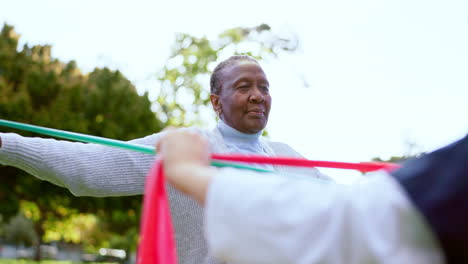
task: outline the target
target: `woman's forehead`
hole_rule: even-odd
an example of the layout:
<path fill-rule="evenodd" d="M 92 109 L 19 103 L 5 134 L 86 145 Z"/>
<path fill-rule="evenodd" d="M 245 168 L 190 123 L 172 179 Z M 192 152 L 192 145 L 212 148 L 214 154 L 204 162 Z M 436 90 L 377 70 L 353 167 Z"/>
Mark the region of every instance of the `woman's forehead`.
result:
<path fill-rule="evenodd" d="M 236 63 L 225 68 L 222 73 L 223 75 L 223 82 L 235 82 L 241 79 L 255 78 L 256 79 L 267 79 L 266 75 L 260 65 L 254 62 L 248 61 L 240 61 Z"/>

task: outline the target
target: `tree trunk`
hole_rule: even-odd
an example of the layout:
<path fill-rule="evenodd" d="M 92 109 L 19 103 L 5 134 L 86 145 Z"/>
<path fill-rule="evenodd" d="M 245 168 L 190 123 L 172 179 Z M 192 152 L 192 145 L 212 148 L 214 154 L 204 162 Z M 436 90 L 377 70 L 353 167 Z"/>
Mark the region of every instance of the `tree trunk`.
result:
<path fill-rule="evenodd" d="M 39 239 L 39 241 L 34 247 L 34 260 L 37 261 L 41 261 L 42 259 L 42 257 L 40 247 L 41 243 L 40 242 L 41 239 Z"/>
<path fill-rule="evenodd" d="M 42 255 L 40 247 L 42 243 L 42 238 L 44 234 L 43 225 L 44 220 L 42 218 L 36 222 L 34 226 L 37 234 L 37 241 L 36 245 L 34 245 L 35 252 L 34 253 L 34 260 L 37 261 L 41 261 L 42 259 Z M 42 217 L 44 214 L 44 210 L 41 210 L 43 208 L 40 208 Z"/>

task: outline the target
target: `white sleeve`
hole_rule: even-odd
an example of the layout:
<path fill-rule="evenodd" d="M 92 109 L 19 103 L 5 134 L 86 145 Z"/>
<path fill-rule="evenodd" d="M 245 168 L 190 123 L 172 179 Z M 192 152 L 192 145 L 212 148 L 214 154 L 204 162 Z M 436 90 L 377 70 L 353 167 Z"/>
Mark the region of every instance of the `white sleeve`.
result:
<path fill-rule="evenodd" d="M 228 169 L 222 169 L 210 186 L 207 197 L 205 212 L 205 232 L 209 247 L 215 257 L 229 263 L 397 263 L 442 263 L 443 259 L 436 243 L 423 219 L 410 203 L 396 182 L 388 174 L 381 173 L 362 183 L 346 186 L 320 180 L 283 177 L 276 174 L 265 174 Z"/>
<path fill-rule="evenodd" d="M 80 196 L 84 195 L 101 197 L 106 196 L 134 195 L 143 193 L 145 177 L 154 160 L 154 156 L 121 149 L 92 144 L 56 140 L 52 139 L 23 137 L 12 133 L 2 133 L 2 146 L 0 150 L 0 164 L 15 166 L 43 180 L 49 181 L 57 185 L 68 188 L 75 195 Z M 154 134 L 147 137 L 130 141 L 130 142 L 138 144 L 155 146 L 154 145 L 160 134 Z"/>

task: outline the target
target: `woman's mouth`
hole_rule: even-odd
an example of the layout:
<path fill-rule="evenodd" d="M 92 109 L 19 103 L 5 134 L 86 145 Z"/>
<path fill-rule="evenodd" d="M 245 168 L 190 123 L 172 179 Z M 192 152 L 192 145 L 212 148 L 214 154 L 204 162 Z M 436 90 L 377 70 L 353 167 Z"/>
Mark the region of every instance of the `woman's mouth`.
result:
<path fill-rule="evenodd" d="M 257 118 L 262 118 L 264 115 L 264 111 L 255 109 L 256 110 L 250 110 L 246 113 L 250 116 Z"/>

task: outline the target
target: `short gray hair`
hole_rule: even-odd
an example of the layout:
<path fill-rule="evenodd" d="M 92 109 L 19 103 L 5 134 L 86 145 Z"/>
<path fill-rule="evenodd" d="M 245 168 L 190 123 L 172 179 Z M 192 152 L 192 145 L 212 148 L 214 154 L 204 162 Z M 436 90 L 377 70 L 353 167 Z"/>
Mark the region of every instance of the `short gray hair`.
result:
<path fill-rule="evenodd" d="M 240 61 L 248 61 L 253 62 L 257 64 L 259 64 L 257 60 L 250 56 L 246 55 L 234 55 L 223 61 L 218 64 L 215 68 L 211 76 L 210 81 L 210 90 L 212 94 L 220 95 L 222 84 L 222 76 L 221 74 L 222 70 L 228 66 L 233 65 Z"/>

